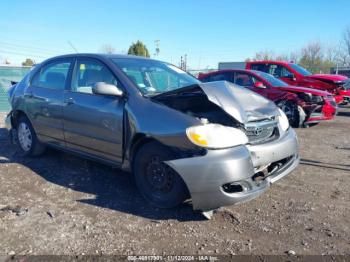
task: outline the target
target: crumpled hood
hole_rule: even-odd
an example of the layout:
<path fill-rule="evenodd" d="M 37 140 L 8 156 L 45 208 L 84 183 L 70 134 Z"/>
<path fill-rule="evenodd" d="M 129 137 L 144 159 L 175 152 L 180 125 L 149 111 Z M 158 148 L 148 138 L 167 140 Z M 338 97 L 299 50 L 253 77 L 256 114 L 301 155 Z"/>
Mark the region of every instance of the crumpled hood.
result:
<path fill-rule="evenodd" d="M 199 85 L 206 95 L 211 102 L 219 106 L 227 113 L 233 117 L 238 121 L 244 124 L 251 121 L 255 121 L 269 118 L 278 115 L 277 107 L 272 101 L 268 100 L 256 93 L 245 88 L 231 83 L 226 81 L 217 81 L 215 82 L 200 83 Z"/>

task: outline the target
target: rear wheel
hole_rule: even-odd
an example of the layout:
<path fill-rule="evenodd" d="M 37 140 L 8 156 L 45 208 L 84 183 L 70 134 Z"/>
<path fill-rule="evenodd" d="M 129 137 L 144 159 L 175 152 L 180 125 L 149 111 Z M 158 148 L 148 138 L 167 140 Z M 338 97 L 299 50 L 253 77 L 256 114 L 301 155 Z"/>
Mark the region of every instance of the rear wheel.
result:
<path fill-rule="evenodd" d="M 297 104 L 294 103 L 290 101 L 280 101 L 282 102 L 278 103 L 278 107 L 285 113 L 288 119 L 291 126 L 295 128 L 300 127 L 300 119 L 299 112 Z"/>
<path fill-rule="evenodd" d="M 23 156 L 35 156 L 39 155 L 44 152 L 45 148 L 45 146 L 39 141 L 38 140 L 35 132 L 30 122 L 27 117 L 23 116 L 21 116 L 18 121 L 17 124 L 17 143 L 19 151 Z"/>
<path fill-rule="evenodd" d="M 164 161 L 175 159 L 176 155 L 168 148 L 156 142 L 149 142 L 141 147 L 138 151 L 133 162 L 133 170 L 137 186 L 140 192 L 146 200 L 154 206 L 162 208 L 171 208 L 179 205 L 187 199 L 189 195 L 186 185 L 182 179 L 171 167 L 164 163 Z"/>

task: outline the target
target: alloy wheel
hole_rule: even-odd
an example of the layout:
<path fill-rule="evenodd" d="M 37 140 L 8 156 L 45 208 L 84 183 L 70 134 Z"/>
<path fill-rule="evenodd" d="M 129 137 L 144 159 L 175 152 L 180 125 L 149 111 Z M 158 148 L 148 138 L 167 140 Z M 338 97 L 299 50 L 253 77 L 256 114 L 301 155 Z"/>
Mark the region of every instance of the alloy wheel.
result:
<path fill-rule="evenodd" d="M 18 140 L 20 145 L 23 150 L 27 152 L 31 149 L 33 141 L 32 139 L 32 135 L 31 131 L 29 127 L 26 123 L 22 122 L 21 122 L 18 127 Z"/>

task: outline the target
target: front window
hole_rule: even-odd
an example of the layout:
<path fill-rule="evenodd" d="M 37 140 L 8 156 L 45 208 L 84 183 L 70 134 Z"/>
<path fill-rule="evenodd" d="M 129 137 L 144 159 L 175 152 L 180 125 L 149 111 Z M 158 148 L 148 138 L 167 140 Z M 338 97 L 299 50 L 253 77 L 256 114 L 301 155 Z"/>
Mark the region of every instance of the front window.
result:
<path fill-rule="evenodd" d="M 111 60 L 133 81 L 143 94 L 148 95 L 153 95 L 178 89 L 183 87 L 192 85 L 200 83 L 197 79 L 178 68 L 170 64 L 163 62 L 145 59 L 129 58 L 116 58 Z"/>
<path fill-rule="evenodd" d="M 254 73 L 255 73 L 262 78 L 272 86 L 275 87 L 286 87 L 289 85 L 287 84 L 281 80 L 280 80 L 269 74 L 262 72 L 258 71 L 254 71 Z"/>
<path fill-rule="evenodd" d="M 257 82 L 258 82 L 254 77 L 245 73 L 242 73 L 239 72 L 235 73 L 234 83 L 241 86 L 249 87 L 254 86 L 254 83 Z"/>
<path fill-rule="evenodd" d="M 309 71 L 297 64 L 290 63 L 289 66 L 299 73 L 304 76 L 309 76 L 313 74 L 309 72 Z"/>
<path fill-rule="evenodd" d="M 90 59 L 78 59 L 77 63 L 73 77 L 72 86 L 72 91 L 76 92 L 93 94 L 92 88 L 95 84 L 99 82 L 103 82 L 111 85 L 120 86 L 117 80 L 106 66 L 98 61 Z"/>

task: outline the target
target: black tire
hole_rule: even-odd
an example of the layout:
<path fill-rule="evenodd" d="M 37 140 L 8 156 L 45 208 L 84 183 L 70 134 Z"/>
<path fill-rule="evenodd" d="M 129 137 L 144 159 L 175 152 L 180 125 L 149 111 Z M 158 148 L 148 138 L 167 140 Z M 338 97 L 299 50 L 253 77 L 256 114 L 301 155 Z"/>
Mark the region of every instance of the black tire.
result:
<path fill-rule="evenodd" d="M 298 108 L 297 104 L 294 103 L 290 101 L 282 101 L 278 103 L 278 107 L 282 109 L 286 115 L 289 121 L 291 127 L 296 128 L 300 127 L 302 123 L 300 123 L 300 117 Z"/>
<path fill-rule="evenodd" d="M 21 116 L 17 122 L 17 128 L 16 126 L 17 131 L 16 142 L 18 149 L 18 150 L 22 156 L 37 156 L 41 154 L 45 151 L 45 145 L 40 142 L 37 138 L 36 134 L 30 122 L 26 116 Z M 28 139 L 27 143 L 25 142 L 26 138 Z M 30 143 L 28 142 L 30 139 Z"/>
<path fill-rule="evenodd" d="M 153 206 L 161 208 L 172 208 L 177 206 L 184 202 L 189 196 L 188 190 L 183 180 L 173 169 L 163 162 L 169 160 L 176 158 L 176 154 L 166 147 L 156 142 L 149 142 L 141 147 L 136 154 L 133 163 L 133 171 L 135 178 L 136 184 L 140 192 L 147 201 Z"/>

